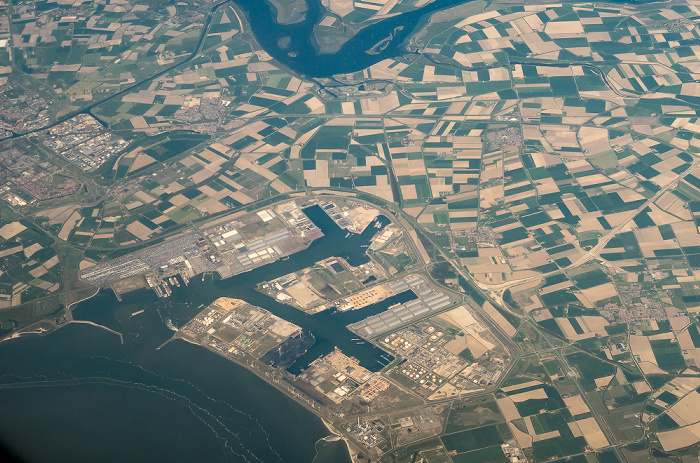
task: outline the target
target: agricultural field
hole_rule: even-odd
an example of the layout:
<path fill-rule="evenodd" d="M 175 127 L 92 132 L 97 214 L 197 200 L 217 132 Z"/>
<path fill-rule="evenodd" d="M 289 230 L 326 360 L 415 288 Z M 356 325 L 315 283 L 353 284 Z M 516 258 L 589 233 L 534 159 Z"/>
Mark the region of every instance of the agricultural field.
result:
<path fill-rule="evenodd" d="M 78 111 L 84 107 L 113 95 L 183 60 L 197 40 L 205 18 L 205 11 L 198 5 L 181 4 L 157 9 L 157 2 L 147 2 L 123 7 L 115 5 L 100 6 L 96 3 L 68 2 L 26 2 L 15 3 L 12 12 L 12 43 L 15 53 L 10 55 L 11 64 L 22 70 L 24 75 L 22 79 L 12 76 L 5 78 L 13 89 L 23 90 L 22 103 L 35 114 L 7 118 L 20 130 L 30 128 Z"/>
<path fill-rule="evenodd" d="M 264 283 L 260 290 L 310 315 L 327 309 L 351 310 L 394 301 L 390 284 L 415 274 L 451 302 L 432 313 L 404 320 L 363 340 L 397 356 L 379 377 L 418 408 L 396 414 L 388 400 L 348 429 L 357 438 L 376 439 L 377 461 L 409 461 L 417 455 L 430 462 L 506 462 L 522 455 L 532 461 L 666 461 L 694 453 L 700 443 L 700 421 L 694 418 L 700 369 L 700 39 L 700 5 L 694 1 L 657 4 L 526 4 L 477 1 L 436 13 L 403 44 L 403 52 L 347 74 L 308 78 L 277 60 L 256 41 L 245 13 L 236 3 L 47 1 L 0 4 L 10 21 L 0 21 L 0 333 L 6 334 L 53 315 L 94 288 L 78 276 L 92 266 L 198 230 L 213 248 L 231 258 L 221 276 L 249 269 L 239 265 L 240 243 L 284 231 L 290 223 L 306 232 L 301 204 L 319 204 L 347 233 L 360 233 L 381 213 L 392 221 L 368 246 L 369 263 L 354 267 L 341 255 Z M 370 25 L 426 6 L 425 0 L 322 0 L 323 12 L 311 31 L 320 50 L 332 54 Z M 347 385 L 354 413 L 363 408 L 361 384 L 323 377 L 321 392 L 335 401 Z M 273 1 L 281 24 L 294 24 L 304 15 L 302 2 Z M 384 40 L 366 52 L 381 53 Z"/>
<path fill-rule="evenodd" d="M 0 307 L 5 308 L 18 305 L 56 292 L 60 286 L 59 259 L 53 246 L 54 240 L 35 227 L 31 223 L 20 220 L 11 221 L 3 220 L 0 227 L 1 248 L 0 281 L 2 288 L 0 295 Z"/>
<path fill-rule="evenodd" d="M 593 448 L 600 448 L 608 446 L 608 441 L 580 395 L 567 394 L 563 399 L 558 390 L 559 384 L 529 378 L 536 376 L 544 379 L 548 375 L 536 371 L 546 372 L 545 368 L 534 363 L 525 363 L 516 371 L 516 375 L 506 380 L 497 400 L 499 408 L 508 422 L 511 430 L 521 448 L 537 461 L 545 460 L 557 456 L 570 456 L 584 452 L 587 446 Z"/>

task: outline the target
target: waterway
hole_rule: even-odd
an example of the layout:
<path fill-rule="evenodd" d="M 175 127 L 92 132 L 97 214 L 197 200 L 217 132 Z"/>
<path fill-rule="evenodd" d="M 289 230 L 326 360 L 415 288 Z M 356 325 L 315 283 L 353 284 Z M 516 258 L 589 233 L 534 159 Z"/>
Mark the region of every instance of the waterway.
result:
<path fill-rule="evenodd" d="M 307 77 L 330 77 L 337 74 L 357 72 L 383 60 L 407 53 L 406 44 L 410 37 L 428 23 L 430 16 L 436 12 L 473 1 L 474 0 L 434 0 L 419 8 L 380 20 L 370 21 L 334 53 L 321 53 L 315 39 L 313 29 L 324 17 L 326 10 L 322 5 L 321 0 L 305 0 L 308 7 L 301 21 L 290 24 L 278 24 L 275 7 L 269 1 L 253 0 L 233 0 L 245 13 L 256 40 L 270 55 L 297 73 Z M 641 4 L 650 3 L 655 0 L 612 0 L 608 3 L 621 4 Z"/>
<path fill-rule="evenodd" d="M 322 20 L 325 9 L 321 4 L 321 0 L 306 0 L 308 8 L 302 21 L 291 24 L 277 24 L 275 9 L 269 2 L 258 0 L 234 0 L 234 3 L 243 9 L 258 43 L 273 57 L 299 74 L 310 77 L 328 77 L 332 75 L 359 71 L 385 59 L 397 56 L 405 52 L 403 46 L 405 41 L 427 21 L 430 15 L 438 11 L 474 0 L 435 0 L 420 8 L 371 23 L 362 29 L 333 54 L 321 54 L 314 37 L 313 29 Z"/>
<path fill-rule="evenodd" d="M 347 231 L 337 226 L 319 206 L 310 206 L 303 211 L 323 232 L 325 236 L 313 242 L 309 248 L 290 257 L 224 280 L 208 275 L 203 279 L 199 277 L 192 278 L 188 287 L 174 287 L 171 298 L 158 301 L 154 292 L 144 289 L 123 296 L 123 303 L 116 306 L 115 310 L 105 311 L 103 306 L 113 304 L 114 297 L 111 291 L 102 291 L 95 297 L 79 305 L 73 312 L 75 318 L 94 322 L 122 333 L 128 341 L 147 342 L 158 347 L 172 335 L 166 324 L 179 328 L 201 311 L 201 305 L 207 305 L 219 297 L 235 297 L 264 308 L 278 316 L 310 331 L 316 339 L 315 344 L 290 367 L 289 371 L 296 374 L 316 358 L 329 352 L 336 347 L 359 360 L 361 365 L 376 372 L 386 363 L 381 356 L 388 357 L 387 353 L 368 343 L 359 344 L 351 339 L 357 337 L 346 329 L 347 325 L 383 311 L 393 304 L 414 299 L 415 295 L 411 292 L 403 293 L 363 309 L 344 312 L 325 311 L 311 316 L 255 290 L 257 283 L 274 279 L 313 265 L 319 261 L 333 256 L 345 258 L 350 265 L 356 266 L 370 262 L 365 250 L 372 237 L 390 222 L 382 215 L 361 234 L 350 234 L 346 239 Z M 163 323 L 159 333 L 149 327 L 148 340 L 140 339 L 146 317 L 130 317 L 144 302 Z"/>
<path fill-rule="evenodd" d="M 123 345 L 117 335 L 91 325 L 72 324 L 48 335 L 24 337 L 0 343 L 0 410 L 0 443 L 28 461 L 130 461 L 285 462 L 349 462 L 345 443 L 321 440 L 329 434 L 320 419 L 242 367 L 199 346 L 177 340 L 156 348 L 172 337 L 174 328 L 184 325 L 206 305 L 221 296 L 241 298 L 309 330 L 317 341 L 289 370 L 297 372 L 336 346 L 359 359 L 365 367 L 377 371 L 390 356 L 369 343 L 359 344 L 344 326 L 385 309 L 391 304 L 416 297 L 410 291 L 361 310 L 338 313 L 327 311 L 310 316 L 254 290 L 257 283 L 295 271 L 331 256 L 344 256 L 353 266 L 368 262 L 364 246 L 389 220 L 383 217 L 360 234 L 347 236 L 317 205 L 304 210 L 325 234 L 308 248 L 292 257 L 225 280 L 210 276 L 193 278 L 188 287 L 175 288 L 171 298 L 159 300 L 151 290 L 140 290 L 125 294 L 121 303 L 107 290 L 80 304 L 73 312 L 75 318 L 99 323 L 123 334 Z"/>

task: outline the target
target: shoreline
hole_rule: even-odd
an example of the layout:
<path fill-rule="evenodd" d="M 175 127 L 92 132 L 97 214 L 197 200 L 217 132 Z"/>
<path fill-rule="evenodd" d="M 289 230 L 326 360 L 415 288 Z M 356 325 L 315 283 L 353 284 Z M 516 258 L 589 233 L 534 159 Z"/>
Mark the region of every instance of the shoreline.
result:
<path fill-rule="evenodd" d="M 350 440 L 334 427 L 330 421 L 320 413 L 320 410 L 310 406 L 306 402 L 299 400 L 298 396 L 293 393 L 288 389 L 282 388 L 268 377 L 258 368 L 228 357 L 222 356 L 236 365 L 244 368 L 265 382 L 277 391 L 283 394 L 319 418 L 331 435 L 323 437 L 322 440 L 333 435 L 344 441 L 351 461 L 355 463 L 357 452 L 353 453 L 354 444 L 352 444 Z M 192 345 L 200 347 L 214 354 L 221 356 L 219 352 L 185 337 L 175 333 L 171 338 L 158 347 L 158 349 L 175 340 L 182 340 Z M 257 361 L 252 364 L 257 364 Z"/>
<path fill-rule="evenodd" d="M 0 340 L 0 342 L 3 342 L 8 341 L 13 339 L 17 339 L 23 336 L 24 335 L 42 335 L 55 330 L 41 330 L 37 331 L 27 331 L 15 332 L 8 336 Z"/>
<path fill-rule="evenodd" d="M 344 442 L 351 460 L 353 462 L 357 461 L 353 454 L 350 442 L 347 438 L 343 435 L 328 421 L 324 418 L 319 416 L 319 417 L 323 423 L 328 429 L 331 434 L 336 436 Z"/>

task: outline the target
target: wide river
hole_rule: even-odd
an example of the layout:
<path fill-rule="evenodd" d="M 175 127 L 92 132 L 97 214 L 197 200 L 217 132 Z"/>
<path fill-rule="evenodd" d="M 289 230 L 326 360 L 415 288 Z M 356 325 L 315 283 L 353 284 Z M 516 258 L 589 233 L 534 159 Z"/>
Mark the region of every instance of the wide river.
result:
<path fill-rule="evenodd" d="M 125 294 L 121 303 L 107 290 L 75 307 L 74 318 L 99 323 L 123 334 L 124 345 L 117 335 L 92 325 L 72 324 L 43 337 L 29 336 L 0 343 L 0 410 L 0 442 L 22 458 L 31 461 L 110 461 L 305 462 L 349 462 L 345 443 L 319 440 L 330 434 L 320 419 L 242 367 L 203 348 L 178 340 L 155 349 L 173 336 L 172 326 L 182 326 L 206 305 L 221 296 L 241 298 L 308 329 L 317 341 L 289 370 L 296 371 L 337 346 L 372 370 L 380 369 L 388 354 L 369 344 L 357 344 L 345 325 L 386 309 L 390 304 L 416 297 L 410 292 L 361 310 L 342 313 L 324 312 L 311 316 L 276 301 L 254 290 L 256 283 L 283 275 L 331 256 L 344 256 L 353 266 L 369 261 L 364 251 L 371 237 L 389 222 L 384 216 L 358 236 L 341 229 L 316 205 L 304 211 L 325 234 L 308 249 L 286 259 L 225 280 L 194 277 L 188 287 L 175 288 L 171 299 L 158 299 L 152 291 L 144 289 Z M 131 313 L 144 309 L 144 313 L 132 317 Z"/>
<path fill-rule="evenodd" d="M 305 0 L 308 8 L 303 20 L 292 24 L 278 24 L 275 8 L 268 1 L 254 0 L 233 0 L 245 13 L 257 41 L 269 54 L 299 74 L 310 77 L 327 77 L 337 74 L 355 72 L 366 68 L 385 59 L 397 56 L 404 51 L 402 47 L 407 38 L 421 27 L 434 12 L 474 0 L 435 0 L 420 8 L 374 22 L 364 28 L 342 45 L 338 51 L 332 54 L 320 54 L 314 36 L 313 29 L 323 18 L 324 9 L 320 0 Z"/>

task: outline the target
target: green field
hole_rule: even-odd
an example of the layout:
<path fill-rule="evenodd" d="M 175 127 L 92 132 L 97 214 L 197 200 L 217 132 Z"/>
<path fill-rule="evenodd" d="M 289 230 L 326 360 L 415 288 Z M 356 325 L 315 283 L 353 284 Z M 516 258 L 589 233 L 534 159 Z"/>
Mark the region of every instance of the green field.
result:
<path fill-rule="evenodd" d="M 583 386 L 586 391 L 591 391 L 596 389 L 595 379 L 613 375 L 617 372 L 614 365 L 603 361 L 583 352 L 574 353 L 566 355 L 567 362 L 572 366 L 576 368 L 580 374 L 580 379 Z"/>
<path fill-rule="evenodd" d="M 495 424 L 482 427 L 446 435 L 442 436 L 441 439 L 446 449 L 450 451 L 455 451 L 458 453 L 462 453 L 502 444 L 503 440 Z"/>

